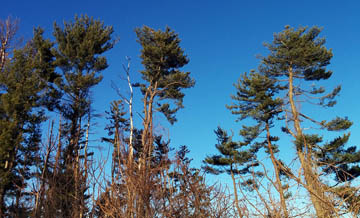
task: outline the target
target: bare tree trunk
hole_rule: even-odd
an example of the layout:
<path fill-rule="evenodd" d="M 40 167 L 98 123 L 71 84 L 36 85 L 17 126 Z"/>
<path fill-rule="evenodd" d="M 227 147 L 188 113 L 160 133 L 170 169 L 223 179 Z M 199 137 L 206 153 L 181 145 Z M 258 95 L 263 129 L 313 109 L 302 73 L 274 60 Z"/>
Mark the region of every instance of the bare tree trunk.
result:
<path fill-rule="evenodd" d="M 47 145 L 45 158 L 44 163 L 44 167 L 41 174 L 40 183 L 40 187 L 38 193 L 37 191 L 35 202 L 34 217 L 40 217 L 40 211 L 42 206 L 44 193 L 45 189 L 45 174 L 47 169 L 50 156 L 51 152 L 53 148 L 53 140 L 52 135 L 53 137 L 53 131 L 54 121 L 51 122 L 49 137 Z"/>
<path fill-rule="evenodd" d="M 129 143 L 129 163 L 132 164 L 134 148 L 133 147 L 133 138 L 134 132 L 133 134 L 134 129 L 133 120 L 133 89 L 130 78 L 130 58 L 127 57 L 128 63 L 127 68 L 125 69 L 127 77 L 127 80 L 130 92 L 130 97 L 128 101 L 129 109 L 130 128 Z"/>
<path fill-rule="evenodd" d="M 11 47 L 12 41 L 18 29 L 18 20 L 16 20 L 12 21 L 10 17 L 4 21 L 0 20 L 0 71 L 2 71 L 7 60 L 7 58 L 9 54 L 9 50 Z"/>
<path fill-rule="evenodd" d="M 293 69 L 289 68 L 288 72 L 289 74 L 288 81 L 289 85 L 289 89 L 288 93 L 294 125 L 294 128 L 296 132 L 296 139 L 304 138 L 304 147 L 301 149 L 297 147 L 297 154 L 299 158 L 301 165 L 303 169 L 304 176 L 307 186 L 304 188 L 308 189 L 312 203 L 315 209 L 318 218 L 325 218 L 332 217 L 335 212 L 333 207 L 329 205 L 332 203 L 327 199 L 323 187 L 319 179 L 318 175 L 316 175 L 316 169 L 312 157 L 312 150 L 311 145 L 307 144 L 301 128 L 300 126 L 299 113 L 295 105 L 294 94 L 293 73 Z"/>
<path fill-rule="evenodd" d="M 235 206 L 238 212 L 238 214 L 240 218 L 244 217 L 242 213 L 242 211 L 239 205 L 239 201 L 238 197 L 237 188 L 235 177 L 233 171 L 233 167 L 231 164 L 231 169 L 230 169 L 232 181 L 233 182 L 233 186 L 235 201 Z"/>
<path fill-rule="evenodd" d="M 87 181 L 88 175 L 88 150 L 89 138 L 90 124 L 91 116 L 90 111 L 89 109 L 88 118 L 86 133 L 85 139 L 84 154 L 84 171 L 85 181 Z"/>
<path fill-rule="evenodd" d="M 62 135 L 61 132 L 62 128 L 61 126 L 62 118 L 60 114 L 59 121 L 58 138 L 58 145 L 55 159 L 54 170 L 54 176 L 56 176 L 58 172 L 58 167 L 61 155 L 61 149 L 62 151 L 61 145 L 62 147 L 61 139 Z"/>
<path fill-rule="evenodd" d="M 143 122 L 144 129 L 142 135 L 142 152 L 140 156 L 138 170 L 139 168 L 139 174 L 141 183 L 141 187 L 139 187 L 139 191 L 140 195 L 136 205 L 137 209 L 137 214 L 141 217 L 147 217 L 151 216 L 151 208 L 150 204 L 151 188 L 152 190 L 151 183 L 152 176 L 151 167 L 151 156 L 153 148 L 153 102 L 156 95 L 157 83 L 153 87 L 149 86 L 145 94 L 144 99 L 144 114 L 145 116 Z"/>
<path fill-rule="evenodd" d="M 127 189 L 128 187 L 128 206 L 127 204 L 128 209 L 126 210 L 128 210 L 127 214 L 129 218 L 133 218 L 135 216 L 134 205 L 134 191 L 132 190 L 136 189 L 136 186 L 134 186 L 135 181 L 130 181 L 134 178 L 133 174 L 135 169 L 134 170 L 133 157 L 134 152 L 133 143 L 134 128 L 133 119 L 133 89 L 130 78 L 130 60 L 131 59 L 127 58 L 128 62 L 127 68 L 126 70 L 127 80 L 130 92 L 130 97 L 128 102 L 129 108 L 130 129 L 129 142 L 129 151 L 127 164 L 128 180 Z"/>
<path fill-rule="evenodd" d="M 267 121 L 266 126 L 267 138 L 268 146 L 270 154 L 271 160 L 273 164 L 275 172 L 276 180 L 277 187 L 276 188 L 279 193 L 280 197 L 280 201 L 283 213 L 283 215 L 285 218 L 289 217 L 288 211 L 285 200 L 284 193 L 284 188 L 283 190 L 281 179 L 280 179 L 278 163 L 277 159 L 276 159 L 272 148 L 272 144 L 270 139 L 270 135 L 269 124 Z"/>

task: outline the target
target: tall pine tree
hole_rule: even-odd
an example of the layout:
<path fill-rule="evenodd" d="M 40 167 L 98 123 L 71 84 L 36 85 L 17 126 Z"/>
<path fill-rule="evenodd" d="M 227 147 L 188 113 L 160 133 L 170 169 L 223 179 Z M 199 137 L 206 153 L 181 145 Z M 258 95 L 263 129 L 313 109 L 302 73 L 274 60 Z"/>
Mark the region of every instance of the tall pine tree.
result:
<path fill-rule="evenodd" d="M 312 123 L 323 129 L 330 131 L 342 131 L 348 129 L 352 123 L 346 118 L 336 118 L 330 121 L 318 121 L 310 115 L 306 114 L 302 107 L 302 102 L 308 102 L 317 104 L 323 107 L 333 107 L 336 103 L 335 98 L 342 87 L 338 86 L 329 93 L 324 95 L 325 89 L 320 86 L 316 86 L 316 81 L 329 79 L 332 74 L 327 68 L 333 55 L 331 50 L 325 47 L 325 38 L 319 38 L 321 29 L 317 27 L 302 27 L 296 30 L 287 26 L 284 31 L 274 35 L 273 42 L 265 45 L 270 50 L 270 54 L 262 59 L 261 71 L 263 72 L 270 78 L 276 79 L 286 87 L 284 99 L 284 105 L 283 110 L 289 115 L 287 119 L 288 127 L 282 129 L 286 132 L 293 136 L 296 147 L 296 151 L 302 168 L 305 182 L 305 187 L 308 191 L 313 205 L 316 212 L 317 217 L 330 217 L 338 215 L 335 200 L 330 197 L 334 189 L 329 187 L 323 181 L 321 175 L 333 173 L 338 181 L 337 185 L 347 182 L 359 175 L 358 167 L 353 164 L 358 164 L 360 160 L 359 152 L 355 152 L 355 148 L 346 148 L 346 143 L 348 138 L 347 134 L 325 144 L 320 144 L 323 140 L 321 136 L 317 133 L 309 134 L 304 131 L 304 127 Z M 306 86 L 304 85 L 311 81 L 312 85 Z M 314 103 L 314 99 L 320 100 Z M 293 128 L 290 127 L 292 123 Z"/>
<path fill-rule="evenodd" d="M 153 153 L 155 137 L 153 131 L 153 115 L 156 111 L 164 114 L 168 121 L 172 124 L 176 121 L 175 113 L 181 108 L 184 96 L 182 89 L 194 86 L 194 81 L 190 76 L 190 72 L 184 72 L 179 69 L 186 65 L 189 61 L 183 50 L 180 46 L 180 40 L 177 34 L 167 27 L 165 31 L 157 30 L 145 26 L 136 30 L 138 41 L 142 47 L 141 54 L 142 63 L 145 69 L 141 71 L 142 77 L 146 83 L 137 84 L 141 89 L 143 96 L 143 102 L 144 108 L 143 127 L 141 140 L 142 148 L 139 163 L 140 179 L 144 184 L 141 186 L 146 187 L 152 183 L 151 179 L 154 177 L 150 175 L 151 161 L 151 157 Z M 149 189 L 142 194 L 138 205 L 140 209 L 139 216 L 144 217 L 151 216 L 150 207 L 150 195 Z M 175 103 L 175 107 L 170 107 L 173 105 L 171 102 Z"/>
<path fill-rule="evenodd" d="M 56 216 L 63 217 L 84 217 L 88 211 L 87 206 L 87 202 L 88 196 L 86 192 L 88 188 L 87 174 L 88 167 L 84 158 L 89 156 L 86 149 L 85 122 L 89 128 L 90 121 L 91 103 L 91 89 L 103 79 L 100 73 L 108 67 L 106 59 L 102 54 L 113 47 L 114 43 L 112 39 L 113 27 L 104 25 L 101 21 L 83 15 L 81 16 L 76 16 L 73 22 L 64 22 L 63 28 L 55 23 L 54 28 L 55 46 L 50 51 L 55 57 L 54 65 L 61 70 L 62 75 L 62 79 L 57 81 L 58 90 L 63 93 L 63 97 L 57 108 L 61 115 L 62 119 L 61 134 L 62 140 L 59 146 L 61 149 L 61 159 L 57 169 L 53 169 L 53 179 L 52 189 L 57 195 L 54 200 L 54 210 L 60 213 Z M 54 198 L 53 195 L 47 197 Z"/>

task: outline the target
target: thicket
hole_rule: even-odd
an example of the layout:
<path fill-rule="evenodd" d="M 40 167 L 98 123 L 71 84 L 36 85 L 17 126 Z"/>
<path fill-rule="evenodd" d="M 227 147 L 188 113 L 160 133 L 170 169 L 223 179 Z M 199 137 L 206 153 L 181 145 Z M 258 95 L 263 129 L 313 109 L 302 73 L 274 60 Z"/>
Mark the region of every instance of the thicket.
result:
<path fill-rule="evenodd" d="M 89 137 L 94 121 L 98 119 L 92 105 L 91 91 L 103 78 L 102 72 L 109 66 L 105 55 L 116 43 L 113 34 L 113 28 L 100 21 L 84 15 L 61 25 L 54 23 L 52 40 L 44 38 L 44 30 L 36 28 L 32 39 L 25 43 L 17 43 L 17 21 L 9 19 L 0 22 L 0 217 L 130 217 L 134 218 L 163 217 L 333 217 L 351 216 L 356 217 L 360 214 L 360 199 L 357 178 L 360 174 L 360 153 L 355 146 L 347 145 L 352 123 L 347 117 L 335 117 L 331 120 L 317 120 L 307 108 L 320 107 L 334 107 L 342 86 L 338 86 L 328 93 L 319 81 L 330 79 L 332 72 L 327 69 L 333 55 L 331 49 L 325 48 L 325 39 L 319 37 L 321 29 L 317 27 L 302 27 L 295 29 L 287 26 L 282 32 L 275 34 L 272 42 L 265 45 L 269 54 L 260 58 L 258 69 L 242 74 L 234 85 L 235 93 L 227 107 L 241 124 L 238 136 L 219 126 L 215 131 L 218 141 L 215 146 L 219 153 L 206 157 L 201 168 L 193 167 L 188 157 L 189 147 L 181 146 L 170 156 L 173 146 L 168 138 L 154 130 L 154 113 L 162 114 L 171 125 L 177 121 L 176 112 L 183 107 L 184 90 L 196 84 L 190 73 L 181 69 L 190 61 L 180 44 L 180 36 L 168 27 L 163 30 L 157 30 L 144 26 L 135 30 L 141 48 L 140 55 L 143 67 L 141 74 L 142 81 L 133 81 L 129 62 L 122 71 L 130 90 L 118 93 L 119 99 L 111 103 L 107 112 L 107 135 L 99 136 L 112 153 L 110 160 L 104 160 L 95 155 Z M 224 183 L 210 184 L 205 179 L 207 173 L 216 174 L 225 173 L 230 175 L 231 186 L 227 187 Z M 296 156 L 290 163 L 285 158 L 284 149 L 293 149 Z M 330 140 L 325 131 L 346 132 Z M 140 110 L 134 110 L 134 101 L 141 101 L 143 106 Z M 140 90 L 142 99 L 134 99 L 134 89 Z M 136 126 L 134 120 L 141 120 L 141 125 Z"/>

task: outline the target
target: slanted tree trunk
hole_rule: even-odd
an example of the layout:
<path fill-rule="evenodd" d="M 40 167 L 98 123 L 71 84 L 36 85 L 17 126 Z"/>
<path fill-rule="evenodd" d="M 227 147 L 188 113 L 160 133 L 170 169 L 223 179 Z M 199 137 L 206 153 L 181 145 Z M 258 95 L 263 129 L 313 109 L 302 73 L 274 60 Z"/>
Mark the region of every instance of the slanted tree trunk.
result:
<path fill-rule="evenodd" d="M 301 166 L 303 169 L 304 178 L 306 183 L 306 188 L 309 192 L 312 203 L 316 212 L 317 217 L 321 218 L 325 218 L 332 217 L 335 213 L 334 209 L 331 205 L 331 203 L 326 196 L 322 185 L 316 172 L 316 167 L 313 161 L 312 150 L 311 146 L 304 139 L 304 146 L 301 148 L 297 148 L 297 154 L 299 158 Z M 294 93 L 294 81 L 293 83 L 294 76 L 293 69 L 290 67 L 288 70 L 289 75 L 288 80 L 289 87 L 288 92 L 288 96 L 291 108 L 292 117 L 294 125 L 296 139 L 304 138 L 303 132 L 300 126 L 299 113 L 297 109 L 295 104 Z"/>
<path fill-rule="evenodd" d="M 233 171 L 233 166 L 231 165 L 230 169 L 231 175 L 233 186 L 235 201 L 235 206 L 237 210 L 238 214 L 240 218 L 244 217 L 241 209 L 239 203 L 237 188 L 237 186 L 235 178 Z"/>
<path fill-rule="evenodd" d="M 276 178 L 276 183 L 277 187 L 276 188 L 279 193 L 280 197 L 281 209 L 283 213 L 284 218 L 288 218 L 289 216 L 287 207 L 284 195 L 284 191 L 280 177 L 280 173 L 279 166 L 278 162 L 275 156 L 272 148 L 272 144 L 270 138 L 270 133 L 269 124 L 267 121 L 265 125 L 266 130 L 268 146 L 272 163 L 273 164 Z"/>

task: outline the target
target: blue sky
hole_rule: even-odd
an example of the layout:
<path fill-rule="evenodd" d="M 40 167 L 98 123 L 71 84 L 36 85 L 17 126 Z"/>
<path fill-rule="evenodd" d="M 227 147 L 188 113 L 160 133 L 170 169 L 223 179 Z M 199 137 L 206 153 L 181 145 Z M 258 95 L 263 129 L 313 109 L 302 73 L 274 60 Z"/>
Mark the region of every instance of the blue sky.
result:
<path fill-rule="evenodd" d="M 156 116 L 157 130 L 171 137 L 173 148 L 185 144 L 189 146 L 195 164 L 200 164 L 205 155 L 215 153 L 214 145 L 216 141 L 213 131 L 218 125 L 237 133 L 240 125 L 224 106 L 231 103 L 230 95 L 235 92 L 232 84 L 236 81 L 241 73 L 257 68 L 259 61 L 256 56 L 260 54 L 267 55 L 262 43 L 272 41 L 273 33 L 281 31 L 286 24 L 295 27 L 317 25 L 323 27 L 322 36 L 327 38 L 326 46 L 333 49 L 334 56 L 329 67 L 335 74 L 325 85 L 330 88 L 340 83 L 343 87 L 336 107 L 326 110 L 316 108 L 311 110 L 312 114 L 321 117 L 346 115 L 354 122 L 350 144 L 359 144 L 360 114 L 360 101 L 358 101 L 360 70 L 360 1 L 308 1 L 277 1 L 261 0 L 247 1 L 243 0 L 233 1 L 185 0 L 181 1 L 165 0 L 140 1 L 134 0 L 95 1 L 73 0 L 52 1 L 36 0 L 31 1 L 19 0 L 9 0 L 1 2 L 0 13 L 0 20 L 10 16 L 21 19 L 18 35 L 30 40 L 34 26 L 44 27 L 47 36 L 51 37 L 52 26 L 54 21 L 61 24 L 63 20 L 72 20 L 75 14 L 86 14 L 104 21 L 106 25 L 114 25 L 115 35 L 121 39 L 114 48 L 106 54 L 110 66 L 104 73 L 104 79 L 100 85 L 93 90 L 94 108 L 97 113 L 104 114 L 112 100 L 119 98 L 111 87 L 111 80 L 122 90 L 127 91 L 126 83 L 120 79 L 119 75 L 124 73 L 121 64 L 126 63 L 125 56 L 131 56 L 131 75 L 134 82 L 141 80 L 139 72 L 142 68 L 139 57 L 140 48 L 136 41 L 135 28 L 145 25 L 158 29 L 168 26 L 178 33 L 182 40 L 181 45 L 191 61 L 184 69 L 191 72 L 196 81 L 195 87 L 186 91 L 186 96 L 184 102 L 185 108 L 178 113 L 177 117 L 179 121 L 173 126 L 168 125 L 161 116 Z M 98 139 L 104 132 L 105 118 L 99 118 L 97 127 L 93 131 L 93 139 Z M 137 110 L 141 112 L 140 92 L 136 92 Z M 288 146 L 282 150 L 287 155 L 294 154 L 292 147 Z"/>

